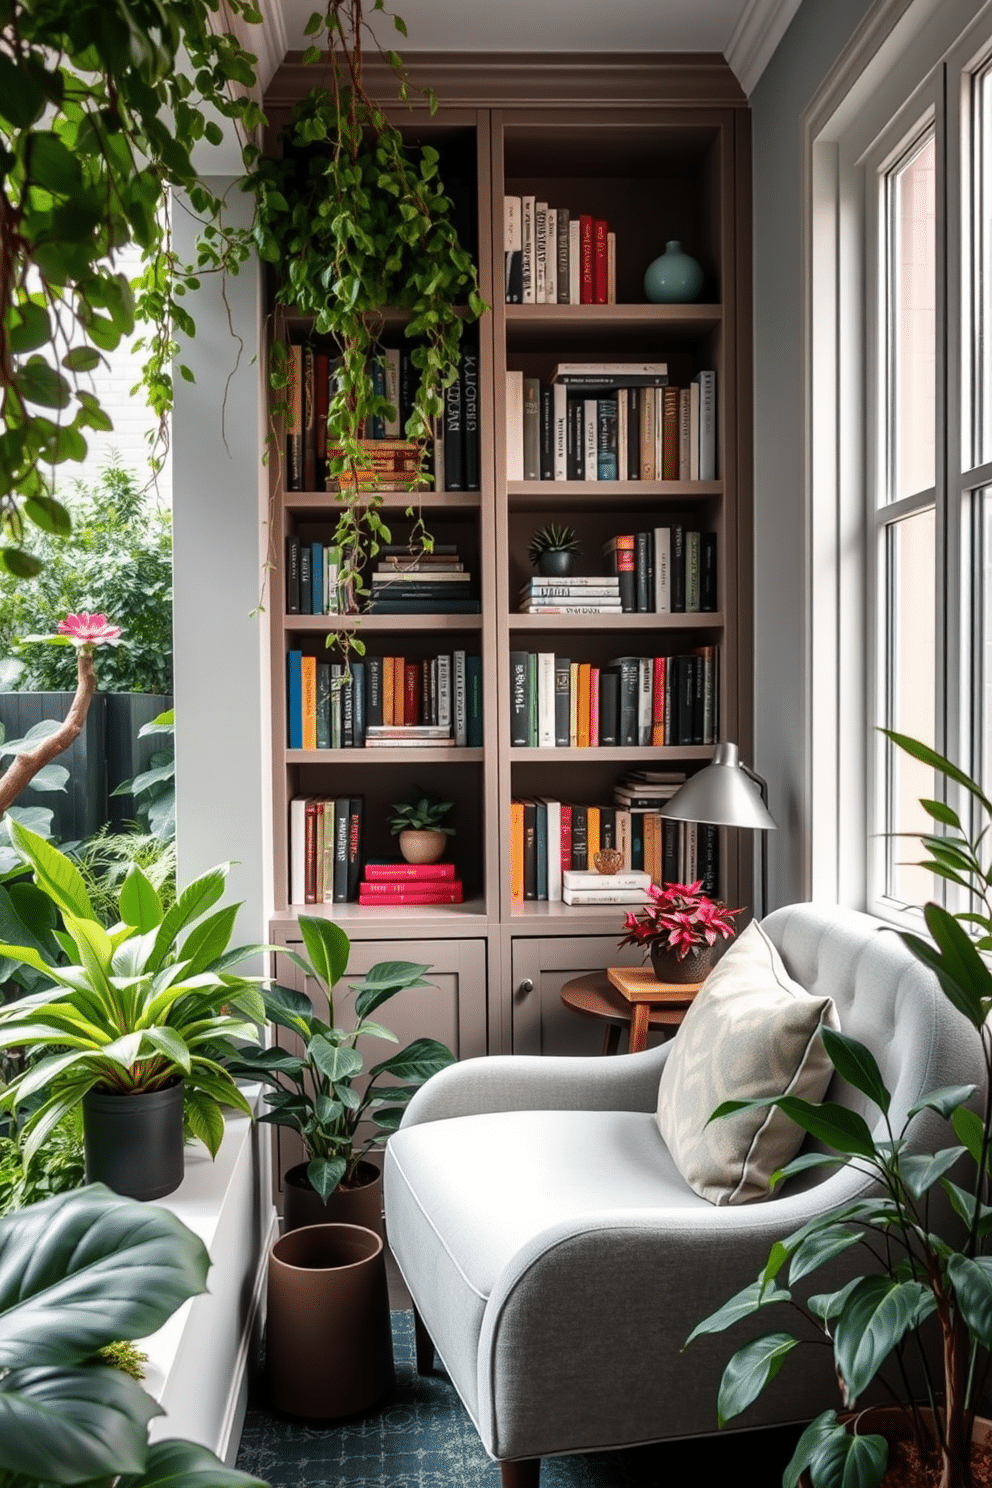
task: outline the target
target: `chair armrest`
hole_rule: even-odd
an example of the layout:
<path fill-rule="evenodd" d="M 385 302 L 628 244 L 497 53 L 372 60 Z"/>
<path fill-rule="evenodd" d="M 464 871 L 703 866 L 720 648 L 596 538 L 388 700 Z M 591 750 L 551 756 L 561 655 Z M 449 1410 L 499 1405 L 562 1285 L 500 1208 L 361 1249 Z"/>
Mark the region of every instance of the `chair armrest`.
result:
<path fill-rule="evenodd" d="M 512 1110 L 655 1110 L 661 1071 L 671 1042 L 639 1054 L 605 1057 L 488 1056 L 465 1060 L 444 1069 L 427 1081 L 411 1100 L 401 1122 L 404 1126 L 461 1116 Z"/>

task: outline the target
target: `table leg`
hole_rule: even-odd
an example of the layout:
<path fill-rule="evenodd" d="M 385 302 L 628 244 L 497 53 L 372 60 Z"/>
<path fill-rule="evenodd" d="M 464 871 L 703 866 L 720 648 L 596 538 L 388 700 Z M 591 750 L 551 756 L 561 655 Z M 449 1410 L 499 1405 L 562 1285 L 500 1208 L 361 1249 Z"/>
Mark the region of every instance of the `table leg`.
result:
<path fill-rule="evenodd" d="M 629 1044 L 629 1053 L 643 1052 L 646 1048 L 651 1007 L 648 1002 L 641 1002 L 632 1004 L 632 1013 Z"/>
<path fill-rule="evenodd" d="M 613 1022 L 609 1022 L 606 1027 L 603 1046 L 603 1055 L 608 1056 L 616 1055 L 619 1048 L 621 1032 L 621 1024 Z"/>

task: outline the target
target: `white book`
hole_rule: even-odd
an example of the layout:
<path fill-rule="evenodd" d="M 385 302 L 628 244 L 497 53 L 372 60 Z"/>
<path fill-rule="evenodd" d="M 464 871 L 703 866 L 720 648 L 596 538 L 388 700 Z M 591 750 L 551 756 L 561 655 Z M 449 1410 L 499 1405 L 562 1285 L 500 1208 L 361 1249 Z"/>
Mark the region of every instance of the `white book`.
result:
<path fill-rule="evenodd" d="M 400 351 L 398 347 L 386 347 L 384 351 L 384 364 L 385 398 L 394 408 L 394 417 L 385 419 L 385 434 L 387 438 L 397 438 L 401 437 L 399 378 L 400 380 Z"/>
<path fill-rule="evenodd" d="M 618 597 L 615 601 L 608 597 L 598 597 L 586 600 L 575 597 L 550 597 L 546 598 L 529 598 L 521 603 L 520 613 L 580 614 L 585 613 L 622 613 L 622 604 Z"/>
<path fill-rule="evenodd" d="M 451 658 L 450 654 L 440 654 L 437 659 L 438 725 L 450 728 L 452 721 L 452 689 Z"/>
<path fill-rule="evenodd" d="M 583 404 L 584 426 L 584 481 L 598 481 L 598 403 L 596 399 L 584 399 Z"/>
<path fill-rule="evenodd" d="M 306 797 L 294 797 L 290 803 L 290 903 L 304 905 L 305 899 L 306 844 Z"/>
<path fill-rule="evenodd" d="M 667 377 L 667 362 L 623 362 L 606 360 L 593 362 L 561 362 L 556 365 L 552 380 L 569 376 L 619 376 L 626 375 L 642 377 Z"/>
<path fill-rule="evenodd" d="M 534 213 L 534 242 L 535 246 L 534 259 L 535 265 L 534 288 L 534 302 L 540 304 L 547 303 L 547 202 L 535 202 Z"/>
<path fill-rule="evenodd" d="M 504 199 L 504 252 L 508 254 L 520 250 L 522 241 L 521 234 L 521 200 L 520 196 L 506 195 Z"/>
<path fill-rule="evenodd" d="M 547 206 L 546 213 L 545 295 L 545 303 L 553 304 L 557 303 L 558 283 L 557 224 L 557 210 Z"/>
<path fill-rule="evenodd" d="M 671 528 L 666 526 L 654 528 L 655 613 L 671 613 Z"/>
<path fill-rule="evenodd" d="M 562 901 L 569 905 L 642 905 L 649 902 L 649 897 L 646 891 L 634 889 L 605 890 L 589 889 L 562 889 Z"/>
<path fill-rule="evenodd" d="M 567 389 L 564 385 L 554 384 L 552 388 L 552 405 L 554 448 L 554 463 L 553 472 L 555 481 L 565 481 L 567 477 Z"/>
<path fill-rule="evenodd" d="M 638 659 L 638 706 L 637 717 L 638 745 L 643 746 L 651 744 L 652 726 L 653 676 L 653 657 L 643 657 Z"/>
<path fill-rule="evenodd" d="M 664 467 L 663 458 L 663 389 L 658 387 L 648 391 L 653 394 L 654 402 L 654 422 L 653 426 L 654 438 L 654 453 L 655 479 L 661 481 Z"/>
<path fill-rule="evenodd" d="M 690 386 L 690 443 L 689 480 L 694 481 L 699 480 L 699 384 L 694 379 Z"/>
<path fill-rule="evenodd" d="M 553 748 L 555 743 L 555 654 L 551 652 L 539 652 L 537 672 L 538 708 L 538 736 L 537 743 L 539 748 Z"/>
<path fill-rule="evenodd" d="M 693 380 L 699 387 L 698 439 L 699 443 L 699 480 L 716 480 L 716 372 L 711 370 L 700 371 Z"/>
<path fill-rule="evenodd" d="M 581 231 L 579 219 L 569 221 L 569 271 L 568 304 L 577 305 L 581 303 Z"/>
<path fill-rule="evenodd" d="M 535 303 L 536 266 L 535 261 L 535 197 L 531 195 L 521 197 L 522 217 L 522 303 L 529 304 Z"/>
<path fill-rule="evenodd" d="M 651 885 L 651 877 L 648 872 L 637 870 L 630 870 L 609 874 L 603 874 L 590 870 L 566 870 L 563 874 L 563 887 L 572 889 L 593 888 L 601 888 L 605 890 L 632 889 L 646 890 Z"/>
<path fill-rule="evenodd" d="M 453 735 L 456 746 L 463 747 L 467 746 L 467 695 L 466 672 L 466 651 L 457 649 L 453 654 Z"/>
<path fill-rule="evenodd" d="M 556 583 L 547 584 L 537 587 L 532 584 L 519 591 L 522 598 L 535 601 L 550 599 L 598 600 L 619 598 L 617 589 L 609 586 L 605 583 L 588 585 L 573 585 L 564 580 Z"/>
<path fill-rule="evenodd" d="M 690 431 L 691 409 L 691 393 L 689 388 L 684 387 L 679 390 L 679 480 L 690 480 Z"/>
<path fill-rule="evenodd" d="M 534 575 L 520 589 L 521 594 L 526 591 L 535 592 L 547 589 L 560 589 L 564 584 L 572 588 L 579 586 L 586 588 L 590 587 L 612 593 L 619 593 L 619 577 L 610 575 L 582 575 L 570 574 L 564 578 Z"/>
<path fill-rule="evenodd" d="M 561 801 L 543 798 L 547 813 L 547 882 L 549 902 L 562 902 L 561 810 Z"/>
<path fill-rule="evenodd" d="M 522 481 L 524 466 L 523 433 L 523 414 L 524 406 L 523 371 L 508 369 L 506 373 L 506 434 L 507 438 L 506 461 L 506 477 L 508 481 Z"/>

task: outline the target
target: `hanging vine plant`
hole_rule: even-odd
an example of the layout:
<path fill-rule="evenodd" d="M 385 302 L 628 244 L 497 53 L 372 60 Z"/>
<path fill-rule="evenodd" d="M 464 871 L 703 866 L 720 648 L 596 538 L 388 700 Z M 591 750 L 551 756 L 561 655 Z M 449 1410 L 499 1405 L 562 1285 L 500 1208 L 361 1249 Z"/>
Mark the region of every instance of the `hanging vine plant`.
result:
<path fill-rule="evenodd" d="M 328 408 L 328 468 L 340 507 L 333 544 L 342 551 L 341 585 L 356 610 L 366 592 L 362 569 L 391 536 L 382 516 L 382 502 L 363 435 L 373 419 L 394 419 L 397 412 L 375 387 L 372 364 L 382 344 L 387 308 L 406 312 L 404 329 L 417 377 L 404 435 L 418 455 L 410 495 L 427 486 L 435 420 L 441 415 L 445 388 L 456 379 L 462 327 L 487 309 L 479 293 L 476 266 L 460 242 L 439 170 L 439 152 L 430 145 L 410 146 L 366 88 L 362 71 L 366 39 L 380 52 L 365 14 L 365 0 L 329 0 L 326 10 L 312 14 L 305 33 L 312 39 L 303 61 L 319 67 L 322 79 L 295 108 L 279 158 L 255 157 L 247 184 L 257 199 L 255 236 L 261 258 L 279 267 L 276 303 L 311 319 L 313 338 L 325 338 L 336 345 L 336 383 Z M 291 350 L 284 340 L 274 342 L 270 370 L 274 419 L 287 416 L 291 404 Z M 411 548 L 429 552 L 434 544 L 413 499 L 406 515 L 414 520 Z M 384 53 L 396 76 L 399 102 L 409 103 L 410 87 L 401 58 L 392 49 Z M 365 649 L 351 629 L 335 637 L 344 651 Z M 423 92 L 433 115 L 438 102 L 429 88 Z M 385 12 L 384 0 L 374 0 L 368 12 Z M 401 17 L 391 17 L 398 32 L 407 34 Z"/>

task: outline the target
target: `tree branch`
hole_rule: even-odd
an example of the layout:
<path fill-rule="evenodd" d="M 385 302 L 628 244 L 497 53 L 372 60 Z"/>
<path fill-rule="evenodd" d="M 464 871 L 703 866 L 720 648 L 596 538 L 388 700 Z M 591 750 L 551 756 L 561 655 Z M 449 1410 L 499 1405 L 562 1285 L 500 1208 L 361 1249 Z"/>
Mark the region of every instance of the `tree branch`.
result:
<path fill-rule="evenodd" d="M 76 692 L 67 717 L 57 730 L 43 739 L 35 749 L 15 756 L 12 763 L 0 778 L 0 811 L 6 810 L 40 769 L 69 747 L 82 730 L 96 686 L 97 678 L 92 649 L 81 648 L 78 654 Z"/>

